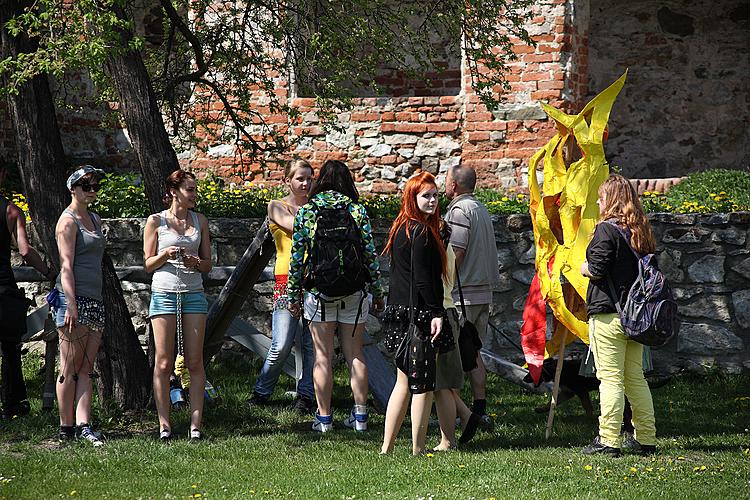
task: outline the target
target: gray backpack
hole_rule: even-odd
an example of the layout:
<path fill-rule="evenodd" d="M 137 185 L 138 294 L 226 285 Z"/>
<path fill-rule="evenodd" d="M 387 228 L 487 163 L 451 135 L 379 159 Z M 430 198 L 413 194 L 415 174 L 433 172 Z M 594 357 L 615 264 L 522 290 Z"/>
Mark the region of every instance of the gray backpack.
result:
<path fill-rule="evenodd" d="M 607 277 L 610 289 L 612 293 L 625 335 L 630 339 L 645 345 L 656 347 L 663 345 L 677 332 L 679 327 L 677 317 L 678 308 L 671 289 L 664 275 L 658 268 L 655 254 L 640 256 L 631 245 L 628 237 L 618 225 L 610 221 L 604 221 L 615 227 L 624 239 L 638 261 L 638 276 L 628 292 L 624 306 L 619 303 L 618 295 L 611 277 Z"/>

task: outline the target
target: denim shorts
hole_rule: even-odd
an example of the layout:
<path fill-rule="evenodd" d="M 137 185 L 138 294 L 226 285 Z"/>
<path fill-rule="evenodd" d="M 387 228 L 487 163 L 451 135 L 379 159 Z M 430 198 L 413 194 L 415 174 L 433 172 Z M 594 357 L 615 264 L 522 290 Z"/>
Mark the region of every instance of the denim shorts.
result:
<path fill-rule="evenodd" d="M 163 292 L 153 291 L 151 297 L 149 312 L 150 317 L 161 315 L 177 315 L 177 292 Z M 207 314 L 208 310 L 208 303 L 206 298 L 204 292 L 188 292 L 186 293 L 181 293 L 181 310 L 183 314 Z"/>
<path fill-rule="evenodd" d="M 80 296 L 76 296 L 76 301 L 78 312 L 78 323 L 98 332 L 103 332 L 105 321 L 105 310 L 103 301 L 87 297 Z M 65 315 L 67 308 L 67 301 L 63 292 L 59 292 L 57 306 L 53 311 L 56 327 L 59 328 L 63 327 L 65 323 Z"/>

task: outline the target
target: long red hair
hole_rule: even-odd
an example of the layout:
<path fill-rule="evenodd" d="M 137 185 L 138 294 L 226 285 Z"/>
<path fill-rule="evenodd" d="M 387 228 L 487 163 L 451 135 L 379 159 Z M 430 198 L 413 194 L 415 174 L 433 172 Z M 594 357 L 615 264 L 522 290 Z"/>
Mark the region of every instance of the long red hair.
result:
<path fill-rule="evenodd" d="M 427 214 L 421 211 L 417 204 L 417 197 L 419 193 L 433 187 L 437 188 L 435 177 L 430 172 L 421 172 L 408 179 L 403 191 L 401 210 L 392 224 L 383 254 L 385 255 L 391 252 L 395 236 L 404 224 L 407 238 L 410 238 L 410 224 L 421 223 L 426 227 L 432 237 L 440 255 L 441 261 L 442 274 L 446 276 L 447 258 L 440 234 L 441 219 L 438 206 L 433 214 Z"/>

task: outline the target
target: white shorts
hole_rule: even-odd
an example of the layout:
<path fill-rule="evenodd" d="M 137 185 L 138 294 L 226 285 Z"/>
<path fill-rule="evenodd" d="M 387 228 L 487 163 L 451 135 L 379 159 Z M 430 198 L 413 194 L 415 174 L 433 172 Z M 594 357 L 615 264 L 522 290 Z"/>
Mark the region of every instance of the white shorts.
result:
<path fill-rule="evenodd" d="M 367 317 L 369 310 L 369 301 L 366 293 L 360 291 L 348 296 L 340 297 L 330 298 L 322 294 L 316 295 L 305 291 L 304 300 L 304 316 L 308 321 L 319 322 L 336 322 L 346 324 L 359 324 L 366 323 Z M 359 311 L 359 320 L 356 319 Z"/>

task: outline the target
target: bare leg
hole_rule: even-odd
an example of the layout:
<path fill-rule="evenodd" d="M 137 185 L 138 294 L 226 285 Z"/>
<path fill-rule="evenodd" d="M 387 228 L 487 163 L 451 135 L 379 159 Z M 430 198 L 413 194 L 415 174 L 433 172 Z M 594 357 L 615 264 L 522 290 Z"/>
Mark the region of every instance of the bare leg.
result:
<path fill-rule="evenodd" d="M 408 387 L 408 380 L 406 374 L 400 370 L 397 370 L 397 379 L 388 401 L 384 427 L 384 438 L 381 450 L 381 454 L 392 453 L 396 437 L 402 425 L 408 406 L 410 398 L 410 393 Z"/>
<path fill-rule="evenodd" d="M 183 337 L 186 366 L 189 372 L 191 382 L 189 390 L 189 396 L 191 409 L 190 424 L 190 429 L 201 429 L 204 400 L 204 394 L 206 377 L 203 359 L 203 349 L 206 319 L 206 314 L 183 314 Z M 167 384 L 169 376 L 167 374 Z"/>
<path fill-rule="evenodd" d="M 75 426 L 76 374 L 83 361 L 85 350 L 83 344 L 84 340 L 88 333 L 88 328 L 79 325 L 70 332 L 65 328 L 58 329 L 60 354 L 60 377 L 57 382 L 56 387 L 61 426 Z"/>
<path fill-rule="evenodd" d="M 412 396 L 411 416 L 412 422 L 412 455 L 419 455 L 425 451 L 425 446 L 426 436 L 433 398 L 433 391 L 421 394 L 416 394 Z"/>
<path fill-rule="evenodd" d="M 159 315 L 151 319 L 155 348 L 155 359 L 153 379 L 154 396 L 159 422 L 160 429 L 171 430 L 170 417 L 169 378 L 173 370 L 176 321 L 176 315 Z"/>
<path fill-rule="evenodd" d="M 446 389 L 440 390 L 434 392 L 435 397 L 436 407 L 441 435 L 441 441 L 434 449 L 438 451 L 443 451 L 456 447 L 455 437 L 456 417 L 456 403 L 452 389 Z"/>
<path fill-rule="evenodd" d="M 313 372 L 313 378 L 319 415 L 326 416 L 331 415 L 331 399 L 333 382 L 332 363 L 334 339 L 337 322 L 310 322 L 309 327 L 313 340 L 315 355 L 315 360 Z"/>
<path fill-rule="evenodd" d="M 75 402 L 76 424 L 91 423 L 91 406 L 93 390 L 92 383 L 89 375 L 93 370 L 95 359 L 101 343 L 102 336 L 102 332 L 93 331 L 87 328 L 88 332 L 83 339 L 85 352 L 78 374 L 78 380 L 76 383 Z"/>
<path fill-rule="evenodd" d="M 366 405 L 368 392 L 368 371 L 362 351 L 363 335 L 365 324 L 358 324 L 355 330 L 354 325 L 339 323 L 339 337 L 343 353 L 347 363 L 350 374 L 350 382 L 353 395 L 354 403 L 358 405 Z M 354 329 L 354 335 L 351 334 Z"/>

